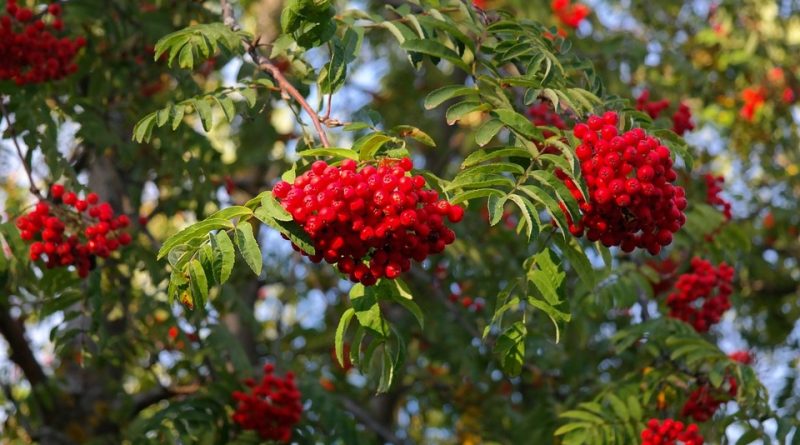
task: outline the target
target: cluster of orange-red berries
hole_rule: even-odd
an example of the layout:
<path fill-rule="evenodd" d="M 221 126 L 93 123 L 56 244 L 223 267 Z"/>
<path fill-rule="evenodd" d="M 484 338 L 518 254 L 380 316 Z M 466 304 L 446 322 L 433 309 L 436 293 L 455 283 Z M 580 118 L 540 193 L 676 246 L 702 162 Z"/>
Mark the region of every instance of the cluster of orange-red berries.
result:
<path fill-rule="evenodd" d="M 37 203 L 31 211 L 17 219 L 16 224 L 20 232 L 21 238 L 30 244 L 29 255 L 32 261 L 43 260 L 47 268 L 75 266 L 80 277 L 86 277 L 96 264 L 96 257 L 107 258 L 111 253 L 132 241 L 131 235 L 123 230 L 131 224 L 129 219 L 125 214 L 117 216 L 109 204 L 99 202 L 99 197 L 94 193 L 87 194 L 84 199 L 79 199 L 77 194 L 66 190 L 61 184 L 54 184 L 50 190 L 50 202 L 43 200 Z"/>
<path fill-rule="evenodd" d="M 670 309 L 669 316 L 689 323 L 699 332 L 706 332 L 714 324 L 719 322 L 723 313 L 732 307 L 729 298 L 732 292 L 732 282 L 734 274 L 734 269 L 723 262 L 716 268 L 708 261 L 696 257 L 691 260 L 691 271 L 680 275 L 677 280 L 674 292 L 667 297 L 667 304 Z"/>
<path fill-rule="evenodd" d="M 274 375 L 274 367 L 270 363 L 263 367 L 264 375 L 259 383 L 252 379 L 245 380 L 245 385 L 250 388 L 249 392 L 233 391 L 232 396 L 238 403 L 231 419 L 243 429 L 256 431 L 262 439 L 288 443 L 291 439 L 293 427 L 299 422 L 303 409 L 301 401 L 301 395 L 297 388 L 293 373 L 287 372 L 284 378 Z"/>
<path fill-rule="evenodd" d="M 572 221 L 568 214 L 570 232 L 577 237 L 585 234 L 590 241 L 600 241 L 606 246 L 620 246 L 623 251 L 630 252 L 638 247 L 647 249 L 649 253 L 655 255 L 672 242 L 673 236 L 686 222 L 684 211 L 687 205 L 684 188 L 673 185 L 677 177 L 669 149 L 657 139 L 646 134 L 644 130 L 637 127 L 620 135 L 617 129 L 618 116 L 616 112 L 610 111 L 601 116 L 590 116 L 586 122 L 577 124 L 572 133 L 582 142 L 575 149 L 588 190 L 588 197 L 584 198 L 577 184 L 559 169 L 556 173 L 565 183 L 578 203 L 583 214 L 580 221 Z"/>
<path fill-rule="evenodd" d="M 636 109 L 646 113 L 653 119 L 657 119 L 662 112 L 671 106 L 670 101 L 666 99 L 655 101 L 650 101 L 650 91 L 645 89 L 636 99 Z M 680 103 L 672 116 L 672 120 L 673 124 L 672 129 L 676 134 L 683 136 L 686 132 L 694 130 L 695 127 L 692 121 L 692 116 L 690 108 L 685 103 Z"/>
<path fill-rule="evenodd" d="M 313 240 L 316 254 L 310 257 L 313 262 L 325 261 L 334 265 L 352 281 L 372 286 L 381 278 L 394 279 L 411 268 L 411 259 L 421 262 L 431 254 L 440 253 L 455 240 L 455 233 L 445 225 L 446 219 L 455 224 L 463 219 L 465 209 L 440 198 L 437 191 L 426 189 L 426 180 L 420 175 L 408 176 L 413 166 L 410 158 L 381 160 L 379 166 L 367 165 L 359 167 L 355 161 L 346 159 L 337 167 L 322 161 L 315 161 L 309 171 L 297 177 L 293 183 L 281 181 L 273 189 L 273 194 Z"/>
<path fill-rule="evenodd" d="M 9 0 L 6 6 L 6 13 L 0 19 L 0 80 L 13 80 L 17 85 L 34 84 L 61 79 L 78 70 L 73 60 L 78 51 L 86 42 L 82 36 L 72 39 L 68 37 L 58 37 L 57 34 L 63 31 L 64 26 L 61 18 L 62 8 L 59 3 L 53 3 L 40 11 L 36 11 L 19 5 L 16 0 Z"/>
<path fill-rule="evenodd" d="M 704 439 L 700 434 L 696 424 L 692 424 L 686 425 L 682 422 L 671 419 L 667 419 L 660 421 L 657 419 L 650 419 L 647 424 L 647 428 L 641 433 L 642 445 L 703 445 Z"/>
<path fill-rule="evenodd" d="M 591 11 L 588 6 L 580 3 L 573 3 L 569 0 L 552 0 L 551 7 L 554 13 L 562 23 L 572 28 L 577 28 L 580 24 L 589 15 Z"/>

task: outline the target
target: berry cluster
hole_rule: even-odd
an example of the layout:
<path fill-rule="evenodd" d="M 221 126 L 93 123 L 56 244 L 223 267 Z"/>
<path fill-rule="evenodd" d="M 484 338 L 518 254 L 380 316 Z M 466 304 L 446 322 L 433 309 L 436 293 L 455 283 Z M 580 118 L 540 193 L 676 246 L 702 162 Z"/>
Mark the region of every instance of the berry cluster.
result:
<path fill-rule="evenodd" d="M 680 275 L 675 285 L 675 291 L 667 297 L 667 304 L 670 309 L 669 316 L 689 323 L 699 332 L 706 332 L 713 324 L 718 323 L 723 313 L 731 307 L 729 297 L 732 292 L 732 282 L 734 274 L 734 269 L 723 262 L 716 268 L 708 261 L 696 257 L 691 260 L 691 271 Z"/>
<path fill-rule="evenodd" d="M 764 87 L 761 86 L 757 87 L 749 87 L 744 89 L 741 94 L 744 103 L 740 111 L 740 116 L 746 120 L 752 122 L 756 114 L 764 104 L 766 100 L 766 92 Z"/>
<path fill-rule="evenodd" d="M 412 168 L 412 159 L 404 158 L 399 160 L 383 160 L 378 167 L 367 165 L 359 169 L 356 162 L 348 159 L 336 167 L 319 160 L 313 163 L 311 170 L 296 178 L 293 184 L 282 181 L 275 185 L 273 193 L 283 206 L 312 238 L 316 254 L 310 258 L 315 262 L 323 260 L 334 264 L 354 282 L 373 286 L 382 276 L 393 280 L 411 267 L 410 259 L 422 262 L 428 255 L 442 252 L 446 246 L 455 240 L 455 233 L 444 224 L 445 217 L 455 224 L 465 216 L 463 208 L 440 199 L 436 191 L 425 189 L 426 183 L 424 177 L 406 175 Z"/>
<path fill-rule="evenodd" d="M 695 127 L 691 120 L 692 116 L 691 111 L 687 105 L 681 103 L 675 112 L 672 117 L 673 124 L 672 131 L 679 135 L 683 136 L 688 131 L 692 131 Z"/>
<path fill-rule="evenodd" d="M 680 414 L 684 417 L 690 417 L 699 422 L 706 422 L 713 416 L 721 404 L 731 397 L 736 395 L 738 387 L 737 381 L 732 377 L 727 377 L 728 391 L 720 389 L 716 390 L 708 383 L 703 384 L 691 392 L 689 398 L 685 403 Z"/>
<path fill-rule="evenodd" d="M 591 12 L 588 6 L 580 3 L 571 4 L 569 0 L 552 0 L 551 7 L 553 11 L 562 23 L 572 28 L 577 28 L 580 24 L 589 14 Z"/>
<path fill-rule="evenodd" d="M 706 184 L 706 197 L 707 203 L 713 206 L 717 206 L 724 214 L 726 221 L 728 221 L 732 218 L 731 203 L 718 195 L 723 191 L 722 186 L 724 183 L 724 176 L 716 176 L 709 174 L 704 174 L 704 180 Z"/>
<path fill-rule="evenodd" d="M 553 108 L 549 102 L 541 102 L 528 108 L 528 114 L 533 124 L 537 126 L 548 126 L 563 130 L 567 127 L 562 118 Z M 554 133 L 548 130 L 544 130 L 542 135 L 546 138 L 552 137 Z"/>
<path fill-rule="evenodd" d="M 235 423 L 245 430 L 255 430 L 262 439 L 283 442 L 289 442 L 292 434 L 292 428 L 299 422 L 302 412 L 301 396 L 298 390 L 292 372 L 287 372 L 285 378 L 273 375 L 274 367 L 268 363 L 264 368 L 264 376 L 258 384 L 251 378 L 244 382 L 250 389 L 249 393 L 234 391 L 232 396 L 238 403 L 232 418 Z"/>
<path fill-rule="evenodd" d="M 50 4 L 40 15 L 28 8 L 18 5 L 16 0 L 9 0 L 6 6 L 7 15 L 0 17 L 0 58 L 3 62 L 0 68 L 0 80 L 12 80 L 18 85 L 33 84 L 60 79 L 78 70 L 73 60 L 78 50 L 87 43 L 82 36 L 73 40 L 67 37 L 60 38 L 55 35 L 63 30 L 63 23 L 60 17 L 62 10 L 60 3 Z"/>
<path fill-rule="evenodd" d="M 661 113 L 670 106 L 670 102 L 665 99 L 657 101 L 650 101 L 650 91 L 645 89 L 636 100 L 636 109 L 646 113 L 653 119 L 657 119 Z M 672 118 L 673 125 L 672 130 L 677 134 L 682 136 L 688 131 L 692 131 L 695 127 L 691 120 L 692 116 L 690 108 L 685 103 L 680 103 Z"/>
<path fill-rule="evenodd" d="M 653 119 L 657 119 L 662 112 L 670 106 L 670 102 L 668 100 L 664 99 L 657 101 L 650 101 L 650 91 L 646 89 L 636 98 L 636 109 L 646 113 Z"/>
<path fill-rule="evenodd" d="M 583 213 L 581 221 L 574 222 L 569 219 L 569 231 L 576 236 L 582 236 L 585 230 L 588 239 L 592 241 L 600 240 L 605 246 L 620 246 L 623 251 L 630 252 L 637 247 L 646 249 L 653 255 L 658 254 L 662 247 L 671 244 L 674 233 L 678 231 L 687 220 L 683 211 L 687 205 L 684 188 L 672 185 L 677 177 L 668 148 L 638 127 L 619 135 L 617 129 L 618 116 L 616 112 L 608 112 L 601 116 L 590 116 L 586 122 L 574 126 L 573 134 L 583 142 L 575 149 L 589 193 L 588 201 L 584 199 L 577 185 L 560 170 L 556 174 L 564 181 L 578 202 Z"/>
<path fill-rule="evenodd" d="M 642 445 L 675 445 L 679 444 L 688 445 L 702 445 L 704 441 L 703 437 L 699 433 L 697 425 L 693 424 L 686 425 L 682 422 L 671 419 L 667 419 L 660 421 L 657 419 L 650 419 L 647 424 L 647 428 L 641 433 Z"/>
<path fill-rule="evenodd" d="M 62 185 L 56 184 L 50 188 L 50 198 L 53 205 L 45 201 L 38 202 L 30 212 L 18 219 L 16 223 L 22 239 L 30 243 L 29 254 L 32 261 L 44 260 L 47 268 L 75 266 L 80 277 L 86 277 L 96 264 L 96 257 L 106 258 L 114 251 L 132 241 L 131 234 L 121 231 L 131 223 L 126 215 L 116 216 L 109 203 L 100 203 L 96 193 L 88 193 L 82 200 L 73 192 L 66 191 Z"/>
<path fill-rule="evenodd" d="M 742 364 L 749 365 L 753 363 L 753 356 L 749 351 L 745 350 L 740 350 L 732 352 L 730 355 L 729 353 L 729 358 L 734 361 Z"/>

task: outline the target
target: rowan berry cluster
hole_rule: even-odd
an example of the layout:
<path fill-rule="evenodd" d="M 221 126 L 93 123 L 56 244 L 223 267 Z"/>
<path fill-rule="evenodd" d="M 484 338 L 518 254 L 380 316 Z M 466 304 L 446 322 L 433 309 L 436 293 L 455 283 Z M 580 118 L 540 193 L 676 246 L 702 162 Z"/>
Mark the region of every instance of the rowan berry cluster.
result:
<path fill-rule="evenodd" d="M 650 419 L 647 424 L 647 428 L 641 433 L 642 445 L 675 445 L 679 444 L 686 445 L 703 445 L 704 439 L 700 434 L 696 424 L 692 424 L 686 425 L 682 422 L 671 419 L 667 419 L 660 421 L 657 419 Z"/>
<path fill-rule="evenodd" d="M 718 207 L 724 214 L 726 221 L 728 221 L 732 218 L 731 203 L 720 196 L 720 193 L 723 191 L 722 186 L 724 183 L 724 176 L 716 176 L 709 174 L 704 174 L 704 180 L 706 184 L 706 199 L 708 204 Z"/>
<path fill-rule="evenodd" d="M 723 313 L 732 307 L 729 298 L 732 292 L 732 282 L 734 274 L 734 269 L 723 262 L 716 268 L 708 261 L 696 257 L 691 260 L 691 271 L 680 275 L 675 285 L 675 290 L 667 298 L 667 304 L 670 309 L 669 316 L 689 323 L 699 332 L 706 332 L 714 324 L 719 322 Z"/>
<path fill-rule="evenodd" d="M 588 239 L 592 241 L 600 240 L 605 246 L 620 246 L 623 251 L 630 252 L 637 247 L 646 249 L 653 255 L 658 254 L 662 247 L 670 244 L 675 234 L 687 220 L 683 211 L 687 205 L 684 189 L 673 184 L 677 177 L 668 148 L 638 127 L 619 135 L 617 128 L 618 114 L 610 111 L 601 116 L 590 116 L 586 123 L 578 123 L 573 130 L 574 135 L 582 141 L 576 150 L 589 194 L 588 201 L 584 199 L 577 185 L 560 170 L 556 174 L 563 180 L 579 204 L 583 214 L 580 221 L 575 222 L 568 218 L 570 232 L 576 236 L 582 236 L 585 230 Z"/>
<path fill-rule="evenodd" d="M 675 112 L 672 117 L 673 124 L 672 131 L 679 135 L 683 136 L 686 132 L 694 130 L 695 127 L 691 120 L 692 116 L 691 111 L 687 105 L 681 103 Z"/>
<path fill-rule="evenodd" d="M 60 184 L 54 184 L 50 190 L 50 203 L 44 200 L 37 203 L 29 213 L 20 217 L 16 222 L 21 238 L 30 244 L 29 255 L 32 261 L 44 260 L 47 268 L 75 266 L 80 277 L 86 277 L 96 264 L 96 257 L 107 258 L 111 253 L 132 241 L 131 235 L 123 230 L 131 223 L 126 215 L 115 215 L 109 203 L 100 203 L 96 193 L 88 193 L 84 199 L 79 199 L 76 193 L 68 191 Z"/>
<path fill-rule="evenodd" d="M 540 102 L 540 103 L 530 106 L 528 110 L 528 114 L 533 124 L 537 126 L 548 126 L 563 130 L 567 127 L 562 118 L 553 108 L 549 102 Z M 543 137 L 548 138 L 554 135 L 554 133 L 548 130 L 543 130 Z"/>
<path fill-rule="evenodd" d="M 649 90 L 643 90 L 636 100 L 636 109 L 646 113 L 653 119 L 657 119 L 662 112 L 670 107 L 670 101 L 664 99 L 657 101 L 650 101 L 650 94 Z M 685 103 L 680 103 L 677 109 L 672 116 L 673 125 L 672 130 L 677 134 L 682 136 L 688 131 L 692 131 L 695 127 L 691 120 L 692 116 L 690 108 Z"/>
<path fill-rule="evenodd" d="M 571 0 L 552 0 L 551 7 L 553 11 L 562 23 L 573 28 L 577 28 L 580 24 L 589 14 L 591 12 L 588 6 L 580 3 L 571 4 Z"/>
<path fill-rule="evenodd" d="M 650 94 L 649 90 L 645 89 L 641 93 L 636 100 L 636 109 L 646 113 L 653 119 L 657 119 L 662 112 L 670 106 L 670 102 L 668 100 L 664 99 L 657 101 L 650 101 Z"/>
<path fill-rule="evenodd" d="M 233 391 L 232 396 L 238 403 L 235 411 L 232 416 L 233 421 L 245 430 L 255 430 L 262 439 L 282 442 L 286 443 L 290 441 L 293 427 L 299 422 L 302 412 L 301 395 L 298 390 L 292 372 L 287 372 L 284 378 L 273 375 L 274 368 L 270 363 L 263 367 L 264 375 L 260 382 L 256 383 L 253 379 L 246 380 L 244 384 L 250 388 L 250 392 Z"/>
<path fill-rule="evenodd" d="M 461 222 L 465 209 L 440 198 L 436 191 L 425 189 L 427 183 L 423 177 L 406 175 L 413 168 L 410 157 L 398 160 L 389 159 L 381 160 L 378 166 L 366 165 L 360 168 L 354 160 L 344 160 L 338 168 L 323 161 L 314 161 L 311 170 L 296 178 L 293 184 L 281 180 L 273 189 L 274 196 L 310 236 L 313 241 L 316 254 L 310 257 L 313 262 L 325 261 L 335 265 L 354 282 L 372 286 L 381 278 L 393 279 L 411 268 L 410 258 L 421 263 L 428 255 L 439 253 L 455 240 L 455 233 L 444 224 L 445 218 L 454 223 Z"/>
<path fill-rule="evenodd" d="M 84 37 L 78 37 L 73 40 L 67 37 L 57 37 L 64 27 L 61 17 L 62 8 L 59 3 L 51 4 L 39 14 L 28 8 L 18 5 L 16 0 L 9 0 L 6 6 L 6 15 L 0 17 L 0 58 L 3 62 L 0 68 L 0 80 L 13 80 L 17 85 L 34 84 L 60 79 L 78 70 L 73 60 L 78 50 L 86 44 Z"/>
<path fill-rule="evenodd" d="M 683 406 L 681 413 L 683 417 L 690 417 L 699 422 L 706 422 L 713 416 L 721 404 L 731 397 L 735 396 L 738 388 L 737 380 L 732 377 L 728 377 L 727 382 L 728 390 L 718 389 L 713 389 L 709 383 L 705 383 L 692 391 L 688 399 Z"/>

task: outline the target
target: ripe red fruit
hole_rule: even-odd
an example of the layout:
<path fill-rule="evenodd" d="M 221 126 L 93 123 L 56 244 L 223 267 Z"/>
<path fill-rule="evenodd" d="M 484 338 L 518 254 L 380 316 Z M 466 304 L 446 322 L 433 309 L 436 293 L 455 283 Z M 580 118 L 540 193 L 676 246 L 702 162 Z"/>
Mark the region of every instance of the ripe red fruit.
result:
<path fill-rule="evenodd" d="M 73 40 L 66 37 L 59 38 L 58 35 L 64 26 L 60 16 L 62 7 L 58 4 L 49 5 L 47 11 L 52 16 L 52 20 L 43 20 L 31 9 L 20 7 L 13 0 L 6 4 L 6 15 L 0 18 L 0 58 L 3 62 L 0 71 L 0 81 L 12 80 L 19 86 L 35 84 L 61 79 L 77 70 L 74 59 L 81 45 L 81 38 Z"/>
<path fill-rule="evenodd" d="M 60 184 L 53 184 L 50 189 L 50 193 L 52 198 L 56 199 L 60 199 L 63 195 L 64 191 L 64 186 Z"/>
<path fill-rule="evenodd" d="M 675 291 L 667 297 L 666 302 L 670 309 L 669 316 L 682 320 L 690 324 L 699 332 L 706 332 L 714 324 L 719 322 L 723 313 L 731 307 L 729 299 L 733 289 L 732 284 L 735 269 L 722 262 L 716 269 L 707 261 L 696 257 L 691 260 L 691 271 L 679 276 L 675 286 Z"/>
<path fill-rule="evenodd" d="M 233 422 L 243 429 L 256 431 L 262 439 L 288 443 L 291 439 L 293 427 L 299 422 L 302 412 L 301 396 L 294 379 L 294 375 L 290 372 L 283 378 L 273 375 L 274 369 L 270 364 L 264 366 L 264 375 L 258 384 L 251 379 L 245 380 L 245 385 L 249 387 L 249 392 L 233 391 L 232 396 L 238 403 L 232 417 Z"/>
<path fill-rule="evenodd" d="M 703 445 L 704 439 L 699 433 L 697 425 L 693 424 L 686 425 L 682 422 L 671 419 L 667 419 L 660 421 L 657 419 L 650 419 L 647 424 L 647 428 L 641 433 L 642 445 L 676 445 L 680 443 L 684 445 Z"/>
<path fill-rule="evenodd" d="M 585 123 L 578 123 L 572 133 L 581 140 L 578 150 L 582 173 L 586 181 L 589 200 L 585 199 L 576 183 L 562 171 L 557 170 L 556 174 L 567 186 L 577 201 L 582 212 L 580 221 L 572 221 L 571 215 L 567 214 L 570 232 L 577 237 L 585 234 L 590 241 L 600 241 L 607 246 L 620 246 L 624 252 L 631 252 L 637 247 L 647 249 L 653 256 L 672 241 L 672 235 L 685 223 L 686 218 L 682 211 L 686 206 L 685 193 L 683 189 L 672 184 L 678 175 L 673 171 L 669 150 L 656 139 L 647 135 L 643 130 L 636 128 L 621 135 L 615 135 L 616 127 L 610 127 L 619 120 L 616 112 L 607 112 L 602 116 L 590 116 Z"/>
<path fill-rule="evenodd" d="M 419 176 L 406 176 L 412 165 L 409 158 L 398 160 L 384 159 L 378 167 L 367 165 L 360 169 L 354 161 L 348 160 L 335 167 L 319 160 L 312 164 L 311 170 L 297 177 L 291 184 L 281 181 L 274 186 L 273 195 L 311 237 L 316 253 L 309 258 L 314 262 L 324 261 L 333 264 L 353 281 L 368 285 L 374 284 L 381 278 L 394 279 L 411 267 L 410 258 L 421 262 L 431 253 L 439 253 L 455 239 L 455 235 L 444 223 L 444 216 L 455 223 L 463 217 L 463 209 L 439 198 L 437 192 L 425 189 L 425 179 Z"/>
<path fill-rule="evenodd" d="M 74 192 L 67 192 L 61 184 L 53 184 L 50 189 L 52 204 L 44 201 L 38 202 L 29 213 L 18 218 L 16 225 L 23 240 L 31 243 L 28 256 L 34 261 L 43 260 L 47 268 L 62 267 L 74 267 L 80 277 L 86 277 L 91 269 L 95 267 L 97 257 L 107 257 L 121 246 L 129 244 L 132 240 L 131 235 L 120 230 L 129 224 L 129 219 L 125 214 L 115 218 L 113 210 L 107 203 L 91 206 L 88 216 L 79 214 L 89 207 L 89 200 L 97 202 L 96 195 L 90 193 L 85 200 L 79 200 Z"/>

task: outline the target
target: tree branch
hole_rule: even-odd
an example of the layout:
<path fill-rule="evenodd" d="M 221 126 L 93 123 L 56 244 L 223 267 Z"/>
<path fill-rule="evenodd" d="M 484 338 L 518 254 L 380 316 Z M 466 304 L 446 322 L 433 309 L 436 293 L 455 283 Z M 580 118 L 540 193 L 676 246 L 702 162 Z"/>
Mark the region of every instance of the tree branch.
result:
<path fill-rule="evenodd" d="M 319 116 L 313 108 L 308 103 L 303 95 L 288 81 L 279 68 L 274 65 L 270 59 L 258 52 L 256 43 L 243 41 L 247 52 L 251 57 L 259 69 L 271 75 L 276 81 L 281 91 L 286 95 L 294 99 L 305 111 L 309 116 L 323 146 L 329 148 L 330 144 Z M 220 0 L 223 16 L 223 22 L 233 30 L 236 31 L 239 27 L 233 15 L 232 6 L 228 0 Z"/>
<path fill-rule="evenodd" d="M 355 402 L 345 397 L 340 398 L 343 407 L 355 417 L 358 421 L 381 437 L 385 441 L 395 445 L 402 445 L 407 443 L 407 442 L 397 437 L 391 430 L 374 419 L 370 415 L 367 411 Z"/>
<path fill-rule="evenodd" d="M 15 147 L 21 163 L 28 178 L 30 186 L 30 192 L 40 198 L 43 196 L 35 184 L 30 166 L 26 162 L 26 157 L 23 153 L 17 139 L 17 135 L 12 122 L 11 123 L 10 117 L 6 109 L 4 99 L 0 97 L 0 112 L 7 122 L 8 130 L 11 135 L 12 142 Z"/>
<path fill-rule="evenodd" d="M 25 376 L 33 387 L 46 382 L 47 378 L 31 350 L 27 339 L 26 338 L 24 325 L 18 320 L 15 320 L 11 315 L 9 306 L 5 303 L 0 303 L 0 333 L 5 338 L 9 345 L 11 353 L 10 356 L 11 360 L 21 368 Z"/>

